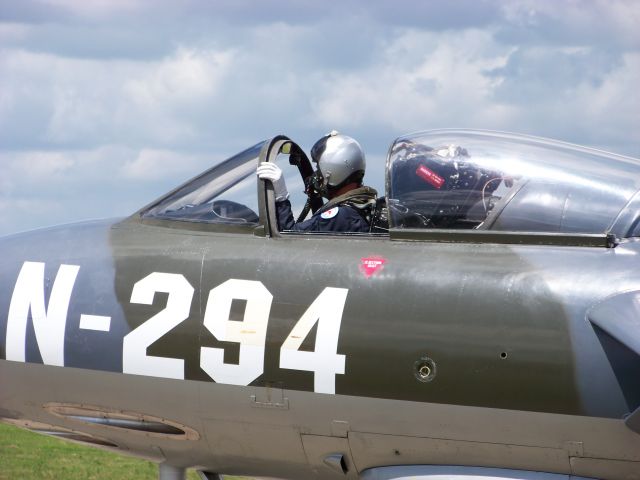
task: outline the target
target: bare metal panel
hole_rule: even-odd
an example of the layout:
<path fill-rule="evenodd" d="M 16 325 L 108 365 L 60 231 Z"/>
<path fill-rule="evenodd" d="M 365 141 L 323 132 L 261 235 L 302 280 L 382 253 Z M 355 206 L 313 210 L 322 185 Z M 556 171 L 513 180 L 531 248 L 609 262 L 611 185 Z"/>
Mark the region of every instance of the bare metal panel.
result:
<path fill-rule="evenodd" d="M 587 315 L 590 321 L 599 327 L 638 355 L 640 355 L 640 292 L 628 292 L 610 298 L 592 308 Z"/>
<path fill-rule="evenodd" d="M 537 471 L 531 471 L 475 467 L 467 467 L 443 465 L 415 465 L 411 466 L 384 467 L 371 469 L 362 473 L 361 480 L 488 480 L 587 480 L 582 477 L 578 477 L 570 475 L 546 473 Z"/>

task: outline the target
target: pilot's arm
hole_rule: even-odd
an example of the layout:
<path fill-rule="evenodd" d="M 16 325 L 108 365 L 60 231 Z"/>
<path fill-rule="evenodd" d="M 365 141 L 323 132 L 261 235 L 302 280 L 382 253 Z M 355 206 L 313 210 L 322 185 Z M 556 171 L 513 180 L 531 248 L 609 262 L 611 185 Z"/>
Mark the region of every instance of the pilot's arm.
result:
<path fill-rule="evenodd" d="M 274 191 L 279 228 L 281 230 L 292 230 L 295 226 L 295 222 L 291 208 L 291 205 L 288 199 L 289 195 L 284 178 L 282 174 L 282 170 L 275 164 L 270 162 L 262 162 L 257 169 L 256 173 L 261 180 L 268 180 L 272 183 Z"/>

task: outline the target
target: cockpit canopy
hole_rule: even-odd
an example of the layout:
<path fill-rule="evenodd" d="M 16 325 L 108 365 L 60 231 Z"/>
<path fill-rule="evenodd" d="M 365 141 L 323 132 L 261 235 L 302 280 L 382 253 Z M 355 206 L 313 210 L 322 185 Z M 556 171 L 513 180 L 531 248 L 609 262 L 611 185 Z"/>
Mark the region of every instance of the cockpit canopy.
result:
<path fill-rule="evenodd" d="M 258 204 L 255 183 L 255 172 L 260 152 L 265 142 L 261 142 L 212 168 L 165 196 L 142 214 L 143 218 L 149 218 L 200 223 L 244 225 L 251 226 L 258 224 Z"/>
<path fill-rule="evenodd" d="M 387 196 L 391 229 L 413 228 L 472 229 L 518 232 L 582 233 L 602 233 L 610 230 L 617 218 L 640 188 L 640 164 L 638 160 L 554 141 L 518 135 L 488 132 L 456 130 L 439 130 L 405 136 L 396 140 L 390 151 L 387 166 Z"/>
<path fill-rule="evenodd" d="M 487 230 L 495 232 L 524 232 L 558 234 L 613 234 L 619 238 L 640 235 L 640 160 L 550 140 L 513 134 L 463 130 L 436 130 L 399 137 L 392 145 L 386 162 L 386 196 L 378 201 L 383 221 L 374 231 L 395 231 L 423 229 L 466 230 Z M 312 167 L 303 151 L 286 137 L 281 136 L 258 144 L 230 158 L 183 185 L 140 212 L 141 218 L 174 222 L 187 222 L 215 229 L 233 228 L 249 232 L 266 221 L 259 215 L 265 197 L 254 171 L 260 161 L 276 161 L 282 168 L 290 194 L 290 201 L 297 216 L 307 199 L 303 172 L 312 173 Z M 372 165 L 366 178 L 375 184 L 372 174 L 376 169 Z M 298 152 L 292 163 L 290 152 Z M 284 144 L 277 151 L 270 146 Z"/>

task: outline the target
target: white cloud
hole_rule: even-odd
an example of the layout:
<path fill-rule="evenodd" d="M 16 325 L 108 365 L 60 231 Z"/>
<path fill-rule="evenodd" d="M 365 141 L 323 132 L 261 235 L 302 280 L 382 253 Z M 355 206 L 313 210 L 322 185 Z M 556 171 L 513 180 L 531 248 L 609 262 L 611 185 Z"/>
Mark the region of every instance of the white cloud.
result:
<path fill-rule="evenodd" d="M 13 196 L 11 199 L 4 199 L 0 196 L 0 232 L 14 232 L 32 228 L 35 224 L 31 222 L 21 220 L 21 217 L 26 216 L 35 217 L 42 226 L 51 224 L 53 222 L 46 220 L 49 218 L 57 218 L 64 209 L 64 205 L 60 202 L 53 200 L 44 201 L 40 198 L 22 198 Z"/>
<path fill-rule="evenodd" d="M 3 167 L 3 174 L 0 178 L 0 190 L 52 192 L 57 194 L 70 192 L 59 190 L 62 185 L 74 186 L 76 192 L 84 189 L 91 190 L 93 186 L 108 187 L 120 185 L 124 183 L 140 187 L 143 183 L 165 181 L 169 188 L 177 186 L 180 182 L 212 166 L 220 160 L 222 156 L 207 155 L 150 148 L 135 149 L 114 145 L 106 145 L 91 149 L 47 151 L 0 152 L 0 163 Z M 15 190 L 18 185 L 29 187 Z"/>
<path fill-rule="evenodd" d="M 487 71 L 505 65 L 509 50 L 497 48 L 488 32 L 470 31 L 463 34 L 435 34 L 411 31 L 399 37 L 381 56 L 378 63 L 372 65 L 365 71 L 344 75 L 333 75 L 325 79 L 321 96 L 315 99 L 315 103 L 322 124 L 327 127 L 338 124 L 351 127 L 369 124 L 378 124 L 398 130 L 424 129 L 430 126 L 467 126 L 481 122 L 487 128 L 506 123 L 509 117 L 509 110 L 499 105 L 492 105 L 491 95 L 494 87 L 499 80 L 486 75 Z"/>
<path fill-rule="evenodd" d="M 206 164 L 206 160 L 199 157 L 190 156 L 186 154 L 164 150 L 150 149 L 142 149 L 135 159 L 125 162 L 119 169 L 121 175 L 127 179 L 137 181 L 157 181 L 161 179 L 179 179 L 184 177 L 192 172 L 197 171 L 197 168 Z"/>
<path fill-rule="evenodd" d="M 227 51 L 179 48 L 171 55 L 158 61 L 100 60 L 65 58 L 53 55 L 19 50 L 4 50 L 0 58 L 0 68 L 3 72 L 0 85 L 0 126 L 5 126 L 6 144 L 13 142 L 28 130 L 29 137 L 59 145 L 92 145 L 108 143 L 112 140 L 160 143 L 191 140 L 194 136 L 193 115 L 208 111 L 221 89 L 222 81 L 232 62 L 232 53 Z M 16 123 L 23 113 L 31 119 Z M 34 117 L 40 117 L 40 121 L 33 121 Z"/>
<path fill-rule="evenodd" d="M 624 55 L 624 63 L 607 76 L 601 85 L 583 84 L 575 96 L 571 111 L 582 112 L 576 119 L 585 131 L 593 130 L 593 125 L 597 125 L 596 134 L 600 143 L 606 144 L 607 142 L 631 145 L 635 145 L 635 151 L 631 154 L 640 157 L 640 131 L 637 127 L 640 123 L 640 96 L 636 93 L 640 79 L 640 53 L 630 53 Z"/>
<path fill-rule="evenodd" d="M 32 28 L 26 25 L 18 23 L 0 23 L 0 42 L 15 42 L 25 40 L 32 31 Z"/>
<path fill-rule="evenodd" d="M 61 8 L 78 15 L 82 16 L 99 18 L 116 13 L 127 13 L 139 11 L 146 7 L 150 6 L 148 1 L 140 0 L 92 0 L 88 1 L 66 0 L 40 0 L 43 4 Z"/>
<path fill-rule="evenodd" d="M 34 179 L 45 179 L 49 180 L 53 177 L 69 172 L 75 164 L 75 160 L 64 154 L 59 152 L 50 152 L 45 151 L 41 152 L 34 152 L 28 156 L 24 156 L 18 161 L 14 161 L 13 169 L 19 174 Z"/>
<path fill-rule="evenodd" d="M 0 152 L 0 163 L 3 168 L 3 174 L 0 186 L 5 194 L 9 192 L 25 195 L 29 192 L 36 193 L 42 193 L 50 190 L 51 186 L 73 181 L 80 180 L 79 173 L 86 173 L 99 166 L 101 158 L 108 149 L 102 148 L 95 151 L 78 150 L 64 151 L 55 151 L 39 150 L 8 152 Z M 101 172 L 96 172 L 97 177 Z"/>
<path fill-rule="evenodd" d="M 563 38 L 566 42 L 576 44 L 593 43 L 596 39 L 606 45 L 619 44 L 629 48 L 638 48 L 640 42 L 638 37 L 637 26 L 640 21 L 640 11 L 636 0 L 567 0 L 560 2 L 556 0 L 513 0 L 508 2 L 502 2 L 502 7 L 506 20 L 516 27 L 535 29 L 542 36 L 546 35 L 552 39 Z"/>
<path fill-rule="evenodd" d="M 195 49 L 179 48 L 173 56 L 155 64 L 149 65 L 142 74 L 124 82 L 123 88 L 128 100 L 134 102 L 143 108 L 157 109 L 164 105 L 181 106 L 196 104 L 211 97 L 217 93 L 223 78 L 231 67 L 233 57 L 233 53 L 229 51 L 220 52 Z"/>

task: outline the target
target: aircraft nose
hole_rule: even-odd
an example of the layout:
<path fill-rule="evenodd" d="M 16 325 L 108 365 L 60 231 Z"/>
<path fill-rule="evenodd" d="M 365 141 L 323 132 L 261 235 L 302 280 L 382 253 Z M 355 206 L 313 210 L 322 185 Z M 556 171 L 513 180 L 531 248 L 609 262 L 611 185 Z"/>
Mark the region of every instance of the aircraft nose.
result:
<path fill-rule="evenodd" d="M 12 278 L 12 267 L 13 262 L 12 258 L 16 256 L 15 250 L 10 243 L 4 237 L 0 237 L 0 360 L 6 360 L 6 340 L 7 324 L 10 300 L 13 291 Z"/>
<path fill-rule="evenodd" d="M 24 238 L 19 238 L 15 236 L 0 237 L 0 360 L 6 360 L 7 332 L 7 326 L 11 301 L 18 273 L 20 269 L 21 261 L 24 254 L 24 249 L 20 246 L 24 244 Z"/>
<path fill-rule="evenodd" d="M 41 357 L 43 363 L 60 366 L 64 365 L 64 345 L 69 299 L 79 266 L 59 267 L 57 257 L 61 255 L 59 249 L 63 248 L 59 242 L 47 239 L 48 231 L 34 231 L 6 237 L 0 239 L 0 251 L 2 255 L 0 261 L 0 340 L 2 359 L 21 362 L 27 361 L 31 351 L 39 350 L 32 358 Z M 60 281 L 56 272 L 58 268 L 65 273 Z"/>

